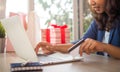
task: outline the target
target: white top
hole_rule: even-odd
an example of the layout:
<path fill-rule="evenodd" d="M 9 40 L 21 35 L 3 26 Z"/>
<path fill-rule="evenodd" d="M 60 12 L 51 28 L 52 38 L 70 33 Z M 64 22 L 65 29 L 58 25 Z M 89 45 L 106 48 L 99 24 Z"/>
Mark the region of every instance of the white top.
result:
<path fill-rule="evenodd" d="M 103 41 L 101 42 L 106 43 L 107 43 L 108 45 L 110 33 L 111 32 L 105 31 L 105 36 L 104 34 Z M 105 51 L 104 54 L 104 56 L 107 56 L 108 55 Z"/>

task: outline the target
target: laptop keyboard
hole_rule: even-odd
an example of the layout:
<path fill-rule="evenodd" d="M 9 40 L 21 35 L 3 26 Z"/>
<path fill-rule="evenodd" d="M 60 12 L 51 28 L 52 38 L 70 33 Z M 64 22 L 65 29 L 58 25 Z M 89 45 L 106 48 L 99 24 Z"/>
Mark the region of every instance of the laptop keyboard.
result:
<path fill-rule="evenodd" d="M 55 53 L 50 55 L 44 56 L 40 55 L 42 56 L 38 56 L 38 58 L 41 64 L 42 63 L 46 65 L 57 64 L 66 63 L 70 62 L 68 63 L 73 62 L 77 62 L 82 60 L 84 58 L 81 57 L 73 59 L 73 57 L 72 56 L 68 54 Z"/>

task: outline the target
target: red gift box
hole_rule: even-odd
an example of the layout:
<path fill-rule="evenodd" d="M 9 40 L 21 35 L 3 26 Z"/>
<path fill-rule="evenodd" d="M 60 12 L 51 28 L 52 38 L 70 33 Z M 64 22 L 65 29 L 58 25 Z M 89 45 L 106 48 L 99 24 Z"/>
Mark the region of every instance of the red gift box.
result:
<path fill-rule="evenodd" d="M 54 27 L 54 28 L 45 29 L 41 29 L 41 40 L 44 41 L 51 42 L 49 43 L 56 44 L 60 44 L 69 43 L 70 41 L 70 31 L 67 27 L 67 25 L 60 26 L 54 25 L 50 25 Z"/>

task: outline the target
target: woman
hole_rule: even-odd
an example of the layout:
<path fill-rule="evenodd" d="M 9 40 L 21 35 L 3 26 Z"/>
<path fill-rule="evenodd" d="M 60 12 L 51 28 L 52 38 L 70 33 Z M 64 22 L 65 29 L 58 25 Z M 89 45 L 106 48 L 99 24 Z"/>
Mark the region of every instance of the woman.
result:
<path fill-rule="evenodd" d="M 83 52 L 84 52 L 88 54 L 95 52 L 97 52 L 97 54 L 104 55 L 105 55 L 105 54 L 115 58 L 120 59 L 120 1 L 118 0 L 88 0 L 88 2 L 91 8 L 91 10 L 93 14 L 94 20 L 92 21 L 90 26 L 87 31 L 83 37 L 84 39 L 85 37 L 85 41 L 80 45 L 80 48 L 79 50 L 81 57 Z M 65 53 L 67 53 L 68 48 L 70 48 L 75 42 L 68 44 L 58 44 L 54 45 L 44 42 L 40 42 L 36 47 L 35 49 L 37 53 L 38 50 L 40 46 L 41 47 L 44 49 L 46 49 L 51 52 L 57 51 Z"/>

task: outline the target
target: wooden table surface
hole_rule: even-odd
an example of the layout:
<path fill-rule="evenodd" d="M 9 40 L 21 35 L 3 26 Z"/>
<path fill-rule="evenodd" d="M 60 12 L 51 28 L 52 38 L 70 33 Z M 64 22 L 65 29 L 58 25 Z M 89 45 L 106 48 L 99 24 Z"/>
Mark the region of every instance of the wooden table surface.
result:
<path fill-rule="evenodd" d="M 111 58 L 97 55 L 93 54 L 89 55 L 84 54 L 83 56 L 84 58 L 83 62 L 76 62 L 63 64 L 53 65 L 41 67 L 43 68 L 43 72 L 120 72 L 120 60 L 118 60 Z M 10 63 L 21 62 L 25 61 L 24 60 L 20 58 L 14 53 L 0 53 L 0 72 L 10 72 Z"/>

